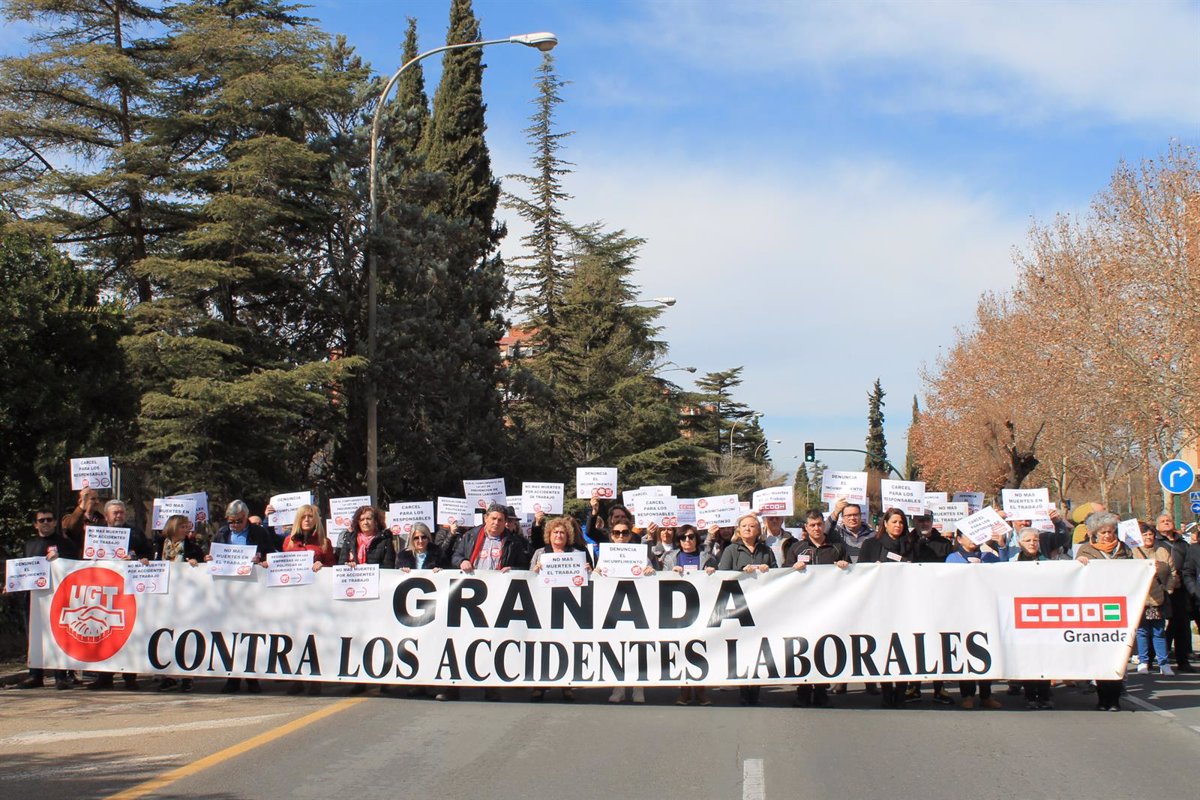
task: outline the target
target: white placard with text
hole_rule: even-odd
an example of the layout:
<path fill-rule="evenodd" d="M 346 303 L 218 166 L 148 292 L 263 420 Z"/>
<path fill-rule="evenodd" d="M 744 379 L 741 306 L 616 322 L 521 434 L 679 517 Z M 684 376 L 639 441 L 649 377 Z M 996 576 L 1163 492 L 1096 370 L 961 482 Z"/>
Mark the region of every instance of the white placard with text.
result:
<path fill-rule="evenodd" d="M 378 599 L 380 592 L 379 588 L 380 578 L 380 564 L 361 564 L 354 567 L 347 565 L 338 565 L 333 567 L 332 599 L 337 600 Z"/>
<path fill-rule="evenodd" d="M 752 510 L 761 516 L 789 517 L 794 515 L 794 495 L 791 485 L 765 488 L 752 493 Z"/>
<path fill-rule="evenodd" d="M 910 517 L 923 515 L 927 506 L 926 502 L 925 483 L 921 481 L 900 481 L 884 479 L 881 482 L 881 507 L 886 510 L 893 507 L 898 508 Z"/>
<path fill-rule="evenodd" d="M 209 573 L 215 577 L 245 577 L 253 574 L 253 563 L 257 553 L 257 547 L 253 545 L 238 545 L 219 543 L 211 543 L 209 554 L 212 559 L 209 563 Z"/>
<path fill-rule="evenodd" d="M 165 594 L 169 593 L 170 571 L 170 561 L 150 561 L 146 564 L 136 561 L 131 561 L 126 565 L 125 586 L 127 592 L 134 594 Z"/>
<path fill-rule="evenodd" d="M 559 515 L 563 513 L 564 493 L 564 483 L 552 483 L 524 482 L 522 485 L 521 508 L 523 512 L 535 516 L 539 513 L 550 515 Z"/>
<path fill-rule="evenodd" d="M 83 552 L 83 560 L 123 560 L 129 555 L 130 528 L 96 526 L 86 525 Z"/>
<path fill-rule="evenodd" d="M 111 475 L 110 458 L 106 456 L 97 457 L 75 458 L 70 459 L 70 466 L 71 486 L 72 490 L 79 490 L 88 488 L 97 489 L 111 489 Z"/>
<path fill-rule="evenodd" d="M 274 509 L 272 513 L 268 515 L 267 524 L 272 527 L 285 527 L 293 524 L 296 510 L 302 506 L 312 504 L 312 495 L 310 491 L 300 491 L 275 495 L 270 498 L 269 503 Z"/>
<path fill-rule="evenodd" d="M 576 471 L 576 499 L 590 499 L 594 497 L 602 499 L 611 499 L 617 496 L 617 487 L 618 473 L 617 468 L 599 467 L 579 467 Z"/>
<path fill-rule="evenodd" d="M 266 585 L 272 587 L 296 586 L 310 584 L 315 582 L 315 574 L 313 570 L 314 552 L 308 549 L 292 551 L 271 553 L 267 558 L 267 576 Z"/>

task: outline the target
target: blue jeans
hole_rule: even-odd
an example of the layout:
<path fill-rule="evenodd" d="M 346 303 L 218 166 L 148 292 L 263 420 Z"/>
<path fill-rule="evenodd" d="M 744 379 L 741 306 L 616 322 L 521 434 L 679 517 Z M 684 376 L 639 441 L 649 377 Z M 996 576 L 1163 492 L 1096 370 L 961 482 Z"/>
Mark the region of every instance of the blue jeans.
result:
<path fill-rule="evenodd" d="M 1139 663 L 1144 664 L 1149 663 L 1151 641 L 1152 641 L 1159 666 L 1167 663 L 1168 656 L 1167 651 L 1167 643 L 1165 633 L 1165 620 L 1159 619 L 1155 620 L 1143 620 L 1136 631 L 1136 639 L 1139 659 Z"/>

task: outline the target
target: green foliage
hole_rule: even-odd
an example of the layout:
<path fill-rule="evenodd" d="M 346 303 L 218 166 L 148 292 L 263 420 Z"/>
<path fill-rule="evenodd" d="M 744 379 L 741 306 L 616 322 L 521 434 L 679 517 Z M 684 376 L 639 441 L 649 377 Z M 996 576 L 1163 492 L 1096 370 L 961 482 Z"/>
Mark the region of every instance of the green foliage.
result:
<path fill-rule="evenodd" d="M 912 441 L 913 433 L 920 419 L 920 414 L 916 395 L 913 395 L 912 416 L 908 434 L 905 463 L 905 469 L 906 479 L 912 481 L 921 480 L 921 466 L 914 450 Z"/>
<path fill-rule="evenodd" d="M 95 455 L 118 455 L 130 444 L 125 440 L 133 414 L 133 396 L 126 381 L 125 364 L 117 344 L 124 326 L 118 308 L 97 304 L 97 275 L 79 269 L 39 235 L 31 235 L 0 219 L 0 366 L 6 379 L 0 384 L 0 436 L 6 456 L 0 464 L 0 551 L 10 555 L 17 553 L 23 541 L 32 535 L 32 512 L 43 503 L 62 511 L 74 502 L 68 479 L 68 458 Z"/>

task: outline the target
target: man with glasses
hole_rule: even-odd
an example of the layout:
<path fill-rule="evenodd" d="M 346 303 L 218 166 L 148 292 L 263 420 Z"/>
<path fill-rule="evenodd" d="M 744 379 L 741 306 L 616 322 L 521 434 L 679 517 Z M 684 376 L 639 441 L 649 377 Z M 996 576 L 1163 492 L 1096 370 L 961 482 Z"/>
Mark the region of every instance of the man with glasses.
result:
<path fill-rule="evenodd" d="M 231 502 L 226 508 L 225 519 L 226 523 L 213 537 L 212 544 L 252 545 L 256 547 L 255 562 L 262 563 L 269 554 L 279 550 L 277 538 L 261 526 L 251 523 L 249 510 L 244 501 L 239 499 Z M 226 682 L 221 691 L 226 694 L 239 692 L 241 688 L 241 678 L 230 678 Z M 256 694 L 262 691 L 258 680 L 246 678 L 246 687 L 248 692 Z M 206 560 L 212 560 L 206 552 Z"/>
<path fill-rule="evenodd" d="M 840 499 L 834 505 L 830 519 L 831 526 L 828 537 L 832 542 L 842 542 L 852 562 L 857 562 L 862 544 L 874 534 L 864 522 L 862 508 L 858 505 L 849 503 L 844 499 Z"/>
<path fill-rule="evenodd" d="M 451 558 L 450 566 L 469 574 L 479 570 L 492 570 L 507 572 L 513 569 L 525 570 L 529 568 L 530 554 L 527 540 L 519 534 L 510 534 L 507 529 L 508 512 L 505 506 L 494 503 L 487 507 L 483 524 L 473 528 L 458 539 Z M 446 687 L 434 697 L 440 701 L 457 700 L 461 696 L 457 687 Z M 484 699 L 490 701 L 500 701 L 499 691 L 495 688 L 484 688 Z"/>
<path fill-rule="evenodd" d="M 73 541 L 57 533 L 54 513 L 49 508 L 41 508 L 35 513 L 34 524 L 36 535 L 25 542 L 24 558 L 43 557 L 52 560 L 59 558 L 77 559 L 80 553 Z M 44 684 L 44 670 L 40 668 L 30 668 L 28 679 L 17 685 L 21 689 L 41 688 Z M 62 690 L 71 689 L 72 681 L 66 670 L 54 670 L 56 689 Z M 26 596 L 28 615 L 28 604 L 31 599 L 27 591 Z"/>
<path fill-rule="evenodd" d="M 153 547 L 139 526 L 127 520 L 127 508 L 122 500 L 112 499 L 103 505 L 104 523 L 107 527 L 130 528 L 129 553 L 125 560 L 154 559 Z M 86 686 L 87 690 L 95 691 L 112 689 L 114 685 L 113 673 L 98 672 L 96 680 Z M 122 679 L 127 690 L 136 691 L 141 688 L 137 681 L 137 673 L 122 673 Z"/>

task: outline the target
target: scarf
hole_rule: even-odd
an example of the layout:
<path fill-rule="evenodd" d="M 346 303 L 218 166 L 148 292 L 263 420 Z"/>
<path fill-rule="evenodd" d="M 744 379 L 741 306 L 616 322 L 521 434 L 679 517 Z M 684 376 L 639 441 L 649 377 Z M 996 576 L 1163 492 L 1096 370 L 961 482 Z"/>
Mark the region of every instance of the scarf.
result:
<path fill-rule="evenodd" d="M 359 532 L 356 536 L 357 563 L 364 564 L 367 562 L 367 554 L 369 546 L 375 535 Z"/>
<path fill-rule="evenodd" d="M 185 538 L 177 543 L 167 540 L 164 542 L 162 556 L 162 560 L 167 561 L 181 561 L 186 540 Z"/>
<path fill-rule="evenodd" d="M 1107 554 L 1113 554 L 1119 542 L 1116 538 L 1110 542 L 1106 544 L 1102 544 L 1101 542 L 1097 541 L 1092 544 L 1097 549 Z"/>

